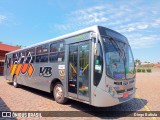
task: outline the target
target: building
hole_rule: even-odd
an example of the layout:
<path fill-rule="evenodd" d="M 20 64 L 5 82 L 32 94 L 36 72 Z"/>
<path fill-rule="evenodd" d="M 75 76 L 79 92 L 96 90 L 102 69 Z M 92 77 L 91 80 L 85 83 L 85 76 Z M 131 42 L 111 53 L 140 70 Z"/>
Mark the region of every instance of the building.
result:
<path fill-rule="evenodd" d="M 158 64 L 154 64 L 154 67 L 159 67 L 160 69 L 160 63 L 156 63 Z"/>
<path fill-rule="evenodd" d="M 19 49 L 20 49 L 20 47 L 8 45 L 6 44 L 0 43 L 0 74 L 3 74 L 4 66 L 5 58 L 5 54 L 11 51 L 13 51 Z"/>

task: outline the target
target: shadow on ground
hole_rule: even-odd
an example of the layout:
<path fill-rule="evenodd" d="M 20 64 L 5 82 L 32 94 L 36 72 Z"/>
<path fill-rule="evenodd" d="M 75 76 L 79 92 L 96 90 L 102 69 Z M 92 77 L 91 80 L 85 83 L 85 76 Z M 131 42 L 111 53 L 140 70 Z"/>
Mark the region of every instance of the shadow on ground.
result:
<path fill-rule="evenodd" d="M 0 99 L 0 119 L 4 120 L 2 119 L 13 120 L 17 120 L 14 118 L 9 117 L 10 115 L 11 117 L 11 113 L 7 113 L 6 115 L 6 112 L 11 112 L 11 110 L 9 108 L 1 98 Z M 8 116 L 8 117 L 7 117 L 7 116 Z"/>
<path fill-rule="evenodd" d="M 112 118 L 110 117 L 115 118 L 125 117 L 129 116 L 135 112 L 141 109 L 147 104 L 147 101 L 148 100 L 135 98 L 127 102 L 117 105 L 110 107 L 96 107 L 83 103 L 73 100 L 68 100 L 68 102 L 64 105 L 66 105 L 75 109 L 76 109 L 81 112 L 79 117 L 83 117 L 83 115 L 86 117 L 86 116 L 91 117 L 108 118 Z M 21 89 L 26 90 L 26 91 L 34 93 L 34 94 L 39 95 L 48 99 L 54 100 L 52 99 L 54 99 L 52 95 L 52 94 L 42 91 L 32 88 L 24 86 L 21 86 Z M 142 100 L 144 104 L 141 103 Z M 71 112 L 70 114 L 72 114 Z M 84 114 L 82 113 L 86 113 Z M 76 116 L 78 116 L 77 114 Z"/>

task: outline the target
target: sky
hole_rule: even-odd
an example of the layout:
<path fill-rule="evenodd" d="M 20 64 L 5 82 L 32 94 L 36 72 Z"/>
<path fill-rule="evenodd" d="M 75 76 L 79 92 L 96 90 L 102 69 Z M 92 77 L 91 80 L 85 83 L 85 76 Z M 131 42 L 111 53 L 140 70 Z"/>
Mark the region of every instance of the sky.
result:
<path fill-rule="evenodd" d="M 121 33 L 127 37 L 131 46 L 133 53 L 135 59 L 139 59 L 143 62 L 160 62 L 160 7 L 160 0 L 153 0 L 155 1 L 147 0 L 85 0 L 49 0 L 0 0 L 0 41 L 7 44 L 14 45 L 22 45 L 22 47 L 30 46 L 30 45 L 63 35 L 72 32 L 94 25 L 98 25 L 106 27 L 114 30 Z"/>

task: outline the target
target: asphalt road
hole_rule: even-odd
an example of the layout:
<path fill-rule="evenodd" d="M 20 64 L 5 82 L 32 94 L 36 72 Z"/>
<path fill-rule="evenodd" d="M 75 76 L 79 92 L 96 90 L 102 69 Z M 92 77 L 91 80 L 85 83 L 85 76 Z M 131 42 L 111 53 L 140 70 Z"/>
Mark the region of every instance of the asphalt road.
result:
<path fill-rule="evenodd" d="M 129 117 L 130 113 L 134 113 L 138 111 L 156 111 L 160 110 L 160 73 L 139 73 L 135 76 L 137 77 L 136 86 L 137 87 L 136 98 L 133 99 L 125 103 L 111 107 L 99 108 L 95 107 L 82 103 L 72 100 L 70 100 L 64 105 L 59 104 L 54 101 L 52 95 L 48 93 L 31 88 L 24 86 L 23 86 L 19 88 L 15 88 L 10 84 L 6 83 L 6 82 L 3 76 L 0 77 L 0 111 L 75 111 L 66 113 L 70 115 L 78 114 L 82 114 L 84 116 L 77 117 L 59 117 L 55 119 L 99 119 L 105 118 L 103 119 L 107 118 L 102 116 L 109 111 L 120 111 L 118 114 L 122 114 L 121 111 L 130 111 L 132 111 L 128 113 L 123 117 L 115 117 L 111 119 L 138 119 L 146 119 L 153 120 L 158 119 L 160 118 L 148 117 Z M 101 115 L 94 115 L 96 111 L 103 111 L 98 113 Z M 59 112 L 61 116 L 63 116 L 63 112 Z M 53 119 L 55 118 L 44 118 L 47 119 Z M 86 116 L 84 115 L 88 116 L 90 117 L 84 117 Z M 24 119 L 22 118 L 17 118 L 20 119 Z M 36 119 L 40 119 L 38 118 L 33 118 Z M 73 112 L 78 112 L 76 113 Z"/>

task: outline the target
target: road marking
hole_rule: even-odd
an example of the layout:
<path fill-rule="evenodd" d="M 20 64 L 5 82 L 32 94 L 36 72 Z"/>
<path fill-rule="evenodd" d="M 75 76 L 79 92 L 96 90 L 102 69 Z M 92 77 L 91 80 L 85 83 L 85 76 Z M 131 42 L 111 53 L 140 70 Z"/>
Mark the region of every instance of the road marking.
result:
<path fill-rule="evenodd" d="M 148 106 L 144 104 L 144 103 L 141 99 L 137 93 L 135 96 L 136 97 L 140 100 L 141 103 L 144 107 L 146 111 L 151 111 Z M 152 117 L 152 120 L 158 120 L 154 117 Z"/>

